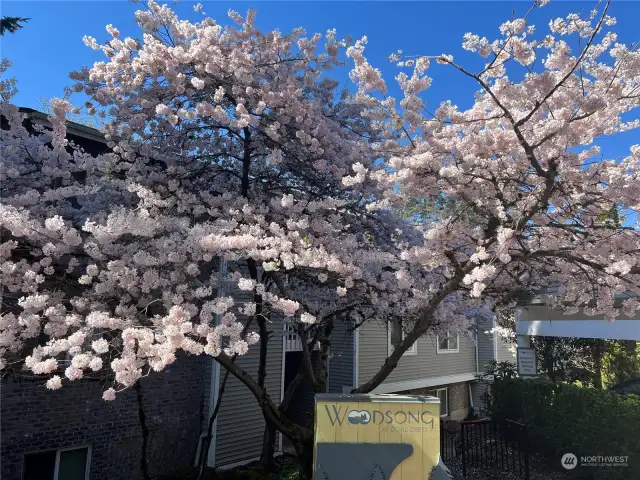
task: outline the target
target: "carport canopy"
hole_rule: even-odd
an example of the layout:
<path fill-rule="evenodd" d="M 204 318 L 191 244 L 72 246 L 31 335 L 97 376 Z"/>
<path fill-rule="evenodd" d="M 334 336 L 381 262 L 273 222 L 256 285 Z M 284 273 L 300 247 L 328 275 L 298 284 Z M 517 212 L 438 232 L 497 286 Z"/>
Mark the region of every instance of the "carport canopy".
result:
<path fill-rule="evenodd" d="M 574 314 L 566 314 L 560 310 L 556 310 L 544 305 L 520 305 L 516 311 L 516 331 L 519 346 L 525 346 L 520 344 L 520 337 L 539 336 L 564 337 L 572 337 L 619 340 L 640 340 L 640 314 L 634 317 L 618 316 L 614 322 L 606 321 L 603 316 L 589 316 L 581 312 Z"/>

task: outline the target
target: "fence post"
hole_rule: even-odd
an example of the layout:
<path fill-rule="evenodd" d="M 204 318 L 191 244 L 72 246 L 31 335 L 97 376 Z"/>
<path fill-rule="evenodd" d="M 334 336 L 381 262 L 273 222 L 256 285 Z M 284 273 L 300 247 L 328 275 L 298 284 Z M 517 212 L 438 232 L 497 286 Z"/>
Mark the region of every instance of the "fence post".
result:
<path fill-rule="evenodd" d="M 479 440 L 480 452 L 479 450 L 480 458 L 480 464 L 482 467 L 486 467 L 486 453 L 485 449 L 486 443 L 486 423 L 482 422 L 478 424 L 479 428 Z"/>
<path fill-rule="evenodd" d="M 530 454 L 529 441 L 527 426 L 525 425 L 523 429 L 524 439 L 524 462 L 525 476 L 525 480 L 529 480 L 530 476 L 529 465 L 529 458 Z"/>
<path fill-rule="evenodd" d="M 465 428 L 465 423 L 461 421 L 460 427 L 461 425 L 461 439 L 462 461 L 463 477 L 466 477 L 466 450 L 465 433 L 466 435 Z"/>

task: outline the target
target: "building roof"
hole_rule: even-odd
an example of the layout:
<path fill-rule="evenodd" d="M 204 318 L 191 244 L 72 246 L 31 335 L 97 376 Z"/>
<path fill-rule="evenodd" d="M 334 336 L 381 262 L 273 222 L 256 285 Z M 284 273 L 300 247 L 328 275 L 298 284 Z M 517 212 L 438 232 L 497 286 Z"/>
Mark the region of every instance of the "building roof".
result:
<path fill-rule="evenodd" d="M 102 143 L 106 145 L 107 141 L 104 135 L 100 130 L 67 120 L 66 125 L 68 134 L 94 141 Z M 26 107 L 19 107 L 19 112 L 23 114 L 24 118 L 31 121 L 33 123 L 51 127 L 52 125 L 49 119 L 49 115 L 34 109 Z"/>

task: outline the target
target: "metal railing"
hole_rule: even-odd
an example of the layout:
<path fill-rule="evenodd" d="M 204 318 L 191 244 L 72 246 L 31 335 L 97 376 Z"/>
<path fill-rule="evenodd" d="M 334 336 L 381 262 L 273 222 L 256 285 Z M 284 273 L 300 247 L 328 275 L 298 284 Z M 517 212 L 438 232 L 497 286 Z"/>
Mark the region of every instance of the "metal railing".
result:
<path fill-rule="evenodd" d="M 506 471 L 517 475 L 525 480 L 529 480 L 529 465 L 530 453 L 527 429 L 526 425 L 510 420 L 498 421 L 486 419 L 478 421 L 461 422 L 461 448 L 463 475 L 466 476 L 469 467 L 489 468 L 494 471 Z"/>
<path fill-rule="evenodd" d="M 440 421 L 440 455 L 442 459 L 445 464 L 456 457 L 456 444 L 458 437 L 457 432 L 452 431 L 445 426 L 444 422 Z"/>

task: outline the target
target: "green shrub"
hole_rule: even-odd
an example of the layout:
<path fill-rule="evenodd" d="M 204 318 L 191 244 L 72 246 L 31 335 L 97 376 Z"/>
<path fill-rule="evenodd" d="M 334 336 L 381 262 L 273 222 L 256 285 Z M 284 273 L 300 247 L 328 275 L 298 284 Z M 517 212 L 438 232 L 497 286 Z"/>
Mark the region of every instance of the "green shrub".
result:
<path fill-rule="evenodd" d="M 565 453 L 573 453 L 579 458 L 583 456 L 628 456 L 628 467 L 578 467 L 574 472 L 578 478 L 604 480 L 640 479 L 640 436 L 637 431 L 640 424 L 640 397 L 633 395 L 622 396 L 612 392 L 581 387 L 569 384 L 555 384 L 545 380 L 532 380 L 503 378 L 495 381 L 491 389 L 490 413 L 493 418 L 515 420 L 528 425 L 531 450 L 548 458 L 551 465 L 560 467 L 560 458 Z"/>

